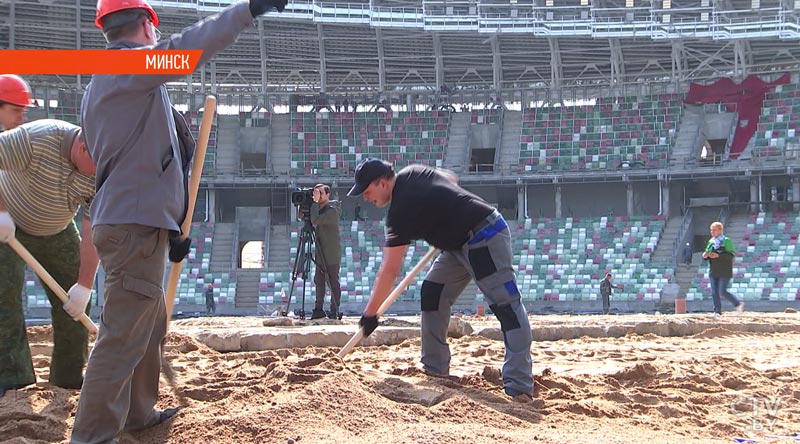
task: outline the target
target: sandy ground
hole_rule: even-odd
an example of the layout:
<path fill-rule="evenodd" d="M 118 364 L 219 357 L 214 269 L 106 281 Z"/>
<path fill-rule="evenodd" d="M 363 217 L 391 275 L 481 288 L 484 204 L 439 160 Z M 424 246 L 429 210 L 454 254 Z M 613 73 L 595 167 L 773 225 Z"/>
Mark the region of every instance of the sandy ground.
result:
<path fill-rule="evenodd" d="M 173 420 L 148 430 L 122 436 L 121 443 L 504 443 L 731 443 L 736 436 L 771 443 L 799 442 L 783 437 L 800 431 L 800 332 L 750 333 L 713 326 L 687 337 L 664 337 L 650 333 L 611 338 L 580 337 L 575 339 L 534 342 L 532 349 L 537 395 L 532 404 L 512 403 L 499 386 L 503 352 L 502 342 L 475 335 L 450 340 L 453 355 L 450 378 L 430 377 L 418 371 L 419 339 L 410 339 L 398 345 L 357 348 L 342 360 L 336 354 L 339 349 L 312 347 L 252 352 L 218 353 L 180 331 L 196 327 L 227 328 L 257 325 L 258 318 L 214 318 L 176 321 L 165 352 L 176 371 L 179 386 L 189 403 Z M 39 383 L 0 397 L 0 441 L 14 443 L 63 442 L 69 437 L 80 392 L 52 387 L 47 383 L 50 342 L 50 327 L 29 328 Z M 531 318 L 534 326 L 574 322 L 608 326 L 637 322 L 635 317 L 622 316 L 566 317 Z M 749 315 L 739 319 L 751 325 L 800 324 L 800 315 Z M 179 404 L 167 383 L 162 383 L 160 409 Z M 491 321 L 471 320 L 476 326 Z"/>

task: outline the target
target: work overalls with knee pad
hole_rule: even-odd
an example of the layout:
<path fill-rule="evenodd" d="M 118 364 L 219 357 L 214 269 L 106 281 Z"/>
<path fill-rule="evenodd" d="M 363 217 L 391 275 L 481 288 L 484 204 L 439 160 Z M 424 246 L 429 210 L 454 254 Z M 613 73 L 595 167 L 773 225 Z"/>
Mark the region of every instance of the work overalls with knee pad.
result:
<path fill-rule="evenodd" d="M 494 210 L 491 214 L 481 221 L 468 232 L 468 240 L 460 249 L 443 251 L 433 264 L 422 285 L 421 292 L 422 326 L 422 362 L 425 370 L 436 374 L 449 374 L 450 352 L 447 342 L 447 332 L 452 306 L 472 278 L 475 281 L 501 325 L 505 347 L 505 360 L 502 370 L 504 387 L 507 394 L 514 396 L 524 393 L 532 396 L 533 388 L 530 349 L 532 337 L 529 321 L 517 286 L 512 263 L 511 239 L 507 223 L 498 211 Z"/>

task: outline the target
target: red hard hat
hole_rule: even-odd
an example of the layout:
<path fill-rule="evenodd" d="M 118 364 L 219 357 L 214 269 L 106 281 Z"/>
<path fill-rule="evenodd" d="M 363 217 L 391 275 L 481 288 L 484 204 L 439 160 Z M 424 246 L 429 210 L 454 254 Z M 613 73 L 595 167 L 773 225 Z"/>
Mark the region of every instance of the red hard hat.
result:
<path fill-rule="evenodd" d="M 19 76 L 11 74 L 6 74 L 4 75 L 0 75 L 0 101 L 23 107 L 31 106 L 31 91 L 27 83 Z"/>
<path fill-rule="evenodd" d="M 110 14 L 124 10 L 131 9 L 143 9 L 149 13 L 154 26 L 159 26 L 159 21 L 158 16 L 146 0 L 98 0 L 96 7 L 96 15 L 95 24 L 98 28 L 103 29 L 101 19 Z"/>

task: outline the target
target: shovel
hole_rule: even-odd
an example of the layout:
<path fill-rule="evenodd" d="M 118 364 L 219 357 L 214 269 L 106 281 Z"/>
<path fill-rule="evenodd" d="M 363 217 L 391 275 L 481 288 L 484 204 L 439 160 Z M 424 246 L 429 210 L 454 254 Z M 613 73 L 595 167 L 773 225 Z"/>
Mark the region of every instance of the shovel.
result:
<path fill-rule="evenodd" d="M 432 258 L 440 251 L 432 246 L 425 255 L 392 291 L 379 308 L 376 315 L 379 317 L 388 310 L 388 309 L 399 296 Z M 338 353 L 338 357 L 343 357 L 349 353 L 358 343 L 364 336 L 363 326 Z"/>

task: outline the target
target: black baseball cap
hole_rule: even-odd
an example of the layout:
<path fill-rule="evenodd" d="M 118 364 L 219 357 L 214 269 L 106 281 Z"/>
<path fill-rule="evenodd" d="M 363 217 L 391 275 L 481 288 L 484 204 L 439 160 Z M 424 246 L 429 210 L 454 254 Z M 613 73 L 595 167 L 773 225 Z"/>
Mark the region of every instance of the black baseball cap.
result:
<path fill-rule="evenodd" d="M 374 158 L 368 158 L 361 161 L 357 166 L 355 172 L 355 183 L 348 193 L 348 196 L 360 196 L 370 184 L 375 180 L 394 170 L 392 164 L 383 160 Z"/>

